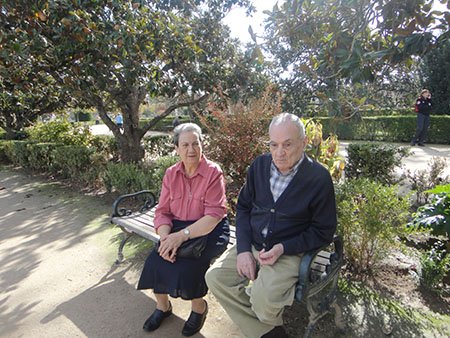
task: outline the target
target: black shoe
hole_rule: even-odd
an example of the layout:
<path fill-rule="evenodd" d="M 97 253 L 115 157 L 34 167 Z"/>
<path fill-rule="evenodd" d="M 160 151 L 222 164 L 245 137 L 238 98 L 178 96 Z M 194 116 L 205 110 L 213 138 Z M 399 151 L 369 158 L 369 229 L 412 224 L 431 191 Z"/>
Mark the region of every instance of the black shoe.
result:
<path fill-rule="evenodd" d="M 423 143 L 418 143 L 419 146 L 424 147 L 426 145 Z"/>
<path fill-rule="evenodd" d="M 411 142 L 410 145 L 412 146 L 416 146 L 416 143 L 415 142 Z"/>
<path fill-rule="evenodd" d="M 169 308 L 168 310 L 164 312 L 158 309 L 155 309 L 155 310 L 152 314 L 146 321 L 143 327 L 144 331 L 153 331 L 159 328 L 159 327 L 165 318 L 169 317 L 172 313 L 172 306 L 170 302 L 169 303 Z"/>
<path fill-rule="evenodd" d="M 263 338 L 288 338 L 288 336 L 286 332 L 283 327 L 284 326 L 277 326 L 273 328 L 273 329 L 262 336 L 260 337 Z"/>
<path fill-rule="evenodd" d="M 182 330 L 182 334 L 185 336 L 191 336 L 200 331 L 203 326 L 204 323 L 208 312 L 208 305 L 206 301 L 205 302 L 206 307 L 203 314 L 201 314 L 191 311 L 190 315 L 187 321 L 186 321 Z"/>

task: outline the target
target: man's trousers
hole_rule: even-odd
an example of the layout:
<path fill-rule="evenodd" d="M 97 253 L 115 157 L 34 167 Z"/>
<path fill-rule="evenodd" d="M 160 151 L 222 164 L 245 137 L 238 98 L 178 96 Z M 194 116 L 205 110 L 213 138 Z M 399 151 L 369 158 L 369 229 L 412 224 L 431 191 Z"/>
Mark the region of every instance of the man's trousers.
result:
<path fill-rule="evenodd" d="M 282 255 L 273 266 L 259 266 L 256 280 L 250 283 L 251 287 L 246 290 L 249 280 L 239 275 L 236 268 L 237 253 L 236 244 L 225 252 L 209 269 L 206 274 L 206 281 L 210 290 L 231 318 L 237 325 L 247 338 L 258 338 L 274 328 L 283 324 L 282 315 L 285 307 L 293 304 L 295 293 L 295 286 L 298 280 L 299 266 L 302 255 Z M 258 252 L 253 247 L 253 256 L 257 258 Z"/>

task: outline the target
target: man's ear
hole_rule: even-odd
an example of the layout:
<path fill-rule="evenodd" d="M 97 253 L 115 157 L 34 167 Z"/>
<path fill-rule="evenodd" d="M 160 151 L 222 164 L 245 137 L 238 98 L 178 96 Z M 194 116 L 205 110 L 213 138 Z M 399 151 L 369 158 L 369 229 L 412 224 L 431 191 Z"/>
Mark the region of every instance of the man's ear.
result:
<path fill-rule="evenodd" d="M 303 147 L 306 147 L 308 143 L 308 138 L 306 135 L 302 141 Z"/>

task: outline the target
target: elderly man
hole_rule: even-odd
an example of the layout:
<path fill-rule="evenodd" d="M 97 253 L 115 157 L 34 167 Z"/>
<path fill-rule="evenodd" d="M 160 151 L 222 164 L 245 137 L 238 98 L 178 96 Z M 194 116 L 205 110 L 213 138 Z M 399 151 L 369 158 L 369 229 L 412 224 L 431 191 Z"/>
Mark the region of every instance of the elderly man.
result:
<path fill-rule="evenodd" d="M 336 210 L 333 185 L 329 172 L 322 166 L 305 155 L 304 150 L 307 144 L 304 125 L 298 117 L 292 114 L 284 113 L 274 117 L 269 127 L 270 147 L 270 154 L 264 154 L 255 159 L 248 170 L 246 182 L 240 192 L 237 206 L 236 225 L 237 244 L 226 251 L 207 272 L 206 281 L 211 291 L 232 319 L 239 327 L 246 337 L 287 337 L 283 324 L 282 316 L 284 307 L 293 304 L 300 260 L 303 253 L 330 243 L 336 230 Z"/>

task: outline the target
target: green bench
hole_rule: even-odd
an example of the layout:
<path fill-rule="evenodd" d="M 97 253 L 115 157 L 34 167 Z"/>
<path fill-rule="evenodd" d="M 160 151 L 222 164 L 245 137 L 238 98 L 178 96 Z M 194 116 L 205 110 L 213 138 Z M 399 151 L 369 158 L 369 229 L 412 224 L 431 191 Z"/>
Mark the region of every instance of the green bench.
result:
<path fill-rule="evenodd" d="M 336 300 L 338 288 L 337 283 L 341 267 L 343 263 L 343 246 L 340 238 L 336 235 L 332 244 L 326 247 L 304 253 L 299 268 L 299 279 L 296 289 L 295 300 L 306 304 L 309 315 L 309 322 L 303 337 L 310 337 L 318 320 L 333 310 L 335 315 L 335 323 L 339 330 L 343 331 L 345 326 L 341 309 Z M 123 261 L 123 249 L 126 243 L 132 236 L 136 235 L 156 243 L 159 239 L 153 224 L 154 213 L 157 201 L 155 196 L 151 191 L 145 190 L 136 193 L 119 196 L 113 204 L 113 211 L 110 221 L 124 232 L 123 238 L 118 249 L 117 265 Z M 230 225 L 230 246 L 236 242 L 235 227 Z"/>

